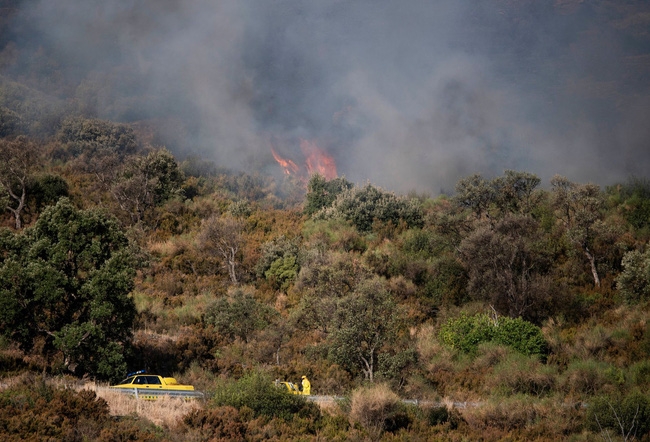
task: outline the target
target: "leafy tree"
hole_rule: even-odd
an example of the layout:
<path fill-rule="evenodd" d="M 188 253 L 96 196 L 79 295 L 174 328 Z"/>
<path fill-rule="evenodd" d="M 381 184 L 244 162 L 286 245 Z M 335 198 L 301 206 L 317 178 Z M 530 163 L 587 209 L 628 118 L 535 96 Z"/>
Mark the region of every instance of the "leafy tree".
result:
<path fill-rule="evenodd" d="M 341 300 L 333 321 L 333 326 L 328 338 L 329 356 L 333 361 L 352 372 L 361 372 L 367 381 L 374 381 L 380 357 L 397 337 L 401 319 L 399 310 L 391 294 L 386 289 L 383 279 L 375 277 L 360 284 L 354 292 Z"/>
<path fill-rule="evenodd" d="M 361 232 L 370 232 L 375 221 L 396 226 L 402 221 L 410 228 L 423 226 L 423 215 L 420 200 L 400 197 L 392 193 L 384 191 L 367 183 L 363 188 L 354 187 L 342 192 L 330 208 L 322 209 L 315 217 L 321 219 L 342 218 L 350 222 Z"/>
<path fill-rule="evenodd" d="M 462 241 L 460 248 L 462 259 L 467 267 L 469 276 L 468 291 L 473 298 L 488 301 L 501 313 L 514 317 L 523 316 L 531 319 L 536 314 L 542 313 L 541 308 L 549 297 L 551 291 L 548 277 L 549 261 L 541 246 L 542 238 L 538 223 L 530 217 L 510 215 L 497 222 L 493 228 L 485 227 L 479 228 Z"/>
<path fill-rule="evenodd" d="M 305 199 L 304 213 L 309 216 L 324 208 L 330 207 L 334 202 L 339 194 L 352 188 L 353 184 L 341 177 L 328 181 L 319 174 L 313 174 L 308 183 L 308 190 Z"/>
<path fill-rule="evenodd" d="M 296 282 L 295 288 L 304 293 L 294 314 L 294 318 L 298 325 L 303 328 L 319 330 L 327 335 L 335 325 L 334 318 L 339 307 L 340 300 L 353 292 L 356 288 L 359 282 L 369 277 L 369 270 L 362 265 L 358 259 L 351 259 L 347 253 L 329 253 L 321 254 L 317 253 L 307 257 Z"/>
<path fill-rule="evenodd" d="M 16 342 L 26 351 L 37 351 L 50 360 L 57 354 L 62 354 L 64 367 L 79 374 L 88 373 L 104 378 L 116 378 L 125 372 L 124 353 L 129 342 L 136 311 L 132 299 L 128 296 L 133 287 L 135 272 L 139 262 L 125 235 L 114 219 L 97 210 L 81 211 L 76 209 L 67 198 L 62 198 L 56 205 L 46 208 L 34 226 L 26 230 L 24 234 L 4 234 L 0 243 L 0 329 L 3 335 Z"/>
<path fill-rule="evenodd" d="M 256 300 L 254 296 L 239 289 L 237 289 L 231 297 L 222 297 L 217 299 L 207 308 L 203 318 L 203 322 L 208 325 L 212 325 L 219 334 L 227 337 L 232 340 L 238 338 L 247 343 L 253 332 L 264 328 L 269 324 L 276 313 L 274 309 Z"/>
<path fill-rule="evenodd" d="M 624 441 L 635 440 L 638 436 L 641 441 L 650 433 L 650 398 L 637 390 L 622 397 L 600 396 L 594 398 L 588 409 L 586 419 L 588 428 L 596 432 L 600 432 L 603 437 L 612 440 L 609 431 L 619 435 Z"/>
<path fill-rule="evenodd" d="M 243 227 L 240 221 L 231 217 L 221 217 L 215 215 L 204 221 L 198 239 L 203 249 L 210 253 L 223 258 L 225 266 L 227 268 L 232 284 L 238 284 L 236 269 L 238 262 L 238 253 L 243 242 L 242 231 Z"/>
<path fill-rule="evenodd" d="M 503 213 L 530 213 L 539 201 L 539 194 L 534 193 L 541 182 L 540 178 L 533 174 L 526 172 L 521 172 L 510 170 L 506 170 L 503 176 L 495 178 L 492 182 L 496 190 L 496 204 Z"/>
<path fill-rule="evenodd" d="M 539 198 L 535 192 L 541 181 L 536 175 L 530 173 L 506 170 L 502 176 L 489 180 L 484 179 L 479 173 L 459 180 L 456 186 L 455 202 L 461 207 L 470 209 L 479 220 L 484 216 L 490 218 L 490 210 L 495 207 L 502 216 L 508 213 L 530 213 L 537 203 Z"/>
<path fill-rule="evenodd" d="M 34 170 L 39 164 L 39 151 L 37 146 L 23 137 L 19 137 L 13 140 L 4 139 L 0 140 L 0 193 L 4 193 L 8 194 L 7 203 L 4 208 L 13 214 L 15 221 L 15 228 L 18 230 L 22 229 L 23 223 L 22 217 L 27 201 L 27 195 L 29 184 L 29 179 Z"/>
<path fill-rule="evenodd" d="M 636 229 L 640 229 L 650 227 L 650 180 L 639 178 L 630 178 L 627 183 L 620 186 L 620 194 L 623 199 L 621 207 L 627 221 Z"/>
<path fill-rule="evenodd" d="M 552 178 L 551 182 L 554 201 L 553 202 L 558 218 L 563 222 L 568 240 L 583 253 L 589 263 L 595 286 L 600 288 L 601 282 L 596 263 L 595 246 L 600 236 L 604 234 L 608 227 L 603 223 L 604 213 L 604 199 L 599 186 L 592 184 L 579 185 L 571 182 L 565 178 L 557 175 Z"/>
<path fill-rule="evenodd" d="M 15 136 L 22 132 L 22 127 L 23 125 L 21 116 L 17 113 L 3 106 L 0 106 L 0 138 Z"/>
<path fill-rule="evenodd" d="M 59 175 L 46 174 L 36 178 L 32 183 L 29 190 L 31 195 L 30 198 L 38 210 L 48 205 L 55 204 L 60 198 L 69 196 L 69 187 L 67 181 Z"/>
<path fill-rule="evenodd" d="M 276 259 L 265 273 L 266 279 L 274 282 L 274 286 L 283 290 L 286 290 L 292 282 L 296 279 L 299 267 L 295 256 L 285 256 L 287 257 Z"/>
<path fill-rule="evenodd" d="M 622 260 L 623 270 L 617 278 L 617 287 L 628 303 L 635 303 L 650 299 L 650 251 L 642 252 L 635 250 L 625 254 Z"/>
<path fill-rule="evenodd" d="M 455 187 L 456 193 L 454 199 L 459 206 L 470 209 L 475 215 L 478 220 L 483 216 L 488 214 L 489 207 L 493 204 L 496 199 L 496 193 L 494 188 L 489 181 L 485 180 L 479 173 L 459 180 Z"/>
<path fill-rule="evenodd" d="M 57 134 L 58 141 L 62 143 L 68 154 L 74 157 L 84 156 L 87 161 L 91 161 L 94 156 L 111 153 L 121 157 L 135 153 L 138 148 L 138 143 L 133 129 L 126 125 L 113 123 L 107 120 L 79 118 L 70 118 L 64 120 Z"/>
<path fill-rule="evenodd" d="M 261 245 L 260 253 L 260 257 L 255 267 L 255 272 L 258 277 L 262 277 L 276 260 L 290 256 L 297 257 L 299 252 L 299 243 L 297 238 L 289 239 L 284 235 L 281 235 Z"/>
<path fill-rule="evenodd" d="M 147 211 L 156 206 L 160 205 L 180 191 L 184 178 L 173 155 L 165 149 L 159 149 L 151 152 L 144 156 L 134 156 L 130 158 L 117 176 L 115 182 L 106 182 L 112 194 L 122 210 L 130 216 L 132 223 L 137 223 L 143 220 Z"/>
<path fill-rule="evenodd" d="M 289 284 L 294 281 L 297 277 L 300 267 L 298 259 L 299 250 L 297 238 L 290 240 L 283 235 L 263 244 L 261 248 L 261 255 L 255 267 L 255 270 L 258 277 L 264 277 L 272 282 L 275 287 L 286 290 Z"/>

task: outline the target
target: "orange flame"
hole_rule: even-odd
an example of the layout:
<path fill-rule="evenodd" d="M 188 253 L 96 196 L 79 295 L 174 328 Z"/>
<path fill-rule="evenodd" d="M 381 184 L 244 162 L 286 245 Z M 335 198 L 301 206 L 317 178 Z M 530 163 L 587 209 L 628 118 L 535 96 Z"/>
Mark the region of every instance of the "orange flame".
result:
<path fill-rule="evenodd" d="M 337 176 L 336 164 L 334 158 L 328 155 L 317 146 L 315 142 L 301 139 L 300 143 L 300 147 L 306 159 L 306 163 L 307 171 L 310 176 L 317 173 L 323 176 L 327 180 L 335 179 Z"/>
<path fill-rule="evenodd" d="M 300 141 L 300 147 L 305 159 L 304 167 L 299 166 L 291 160 L 281 157 L 271 145 L 271 151 L 275 160 L 283 169 L 285 174 L 296 177 L 305 182 L 310 176 L 317 173 L 323 176 L 327 180 L 335 179 L 338 175 L 334 158 L 327 154 L 313 141 L 302 139 Z"/>
<path fill-rule="evenodd" d="M 285 159 L 279 156 L 275 150 L 271 146 L 271 151 L 273 156 L 276 161 L 284 170 L 285 174 L 289 175 L 293 175 L 298 174 L 300 168 L 292 161 L 288 159 Z"/>

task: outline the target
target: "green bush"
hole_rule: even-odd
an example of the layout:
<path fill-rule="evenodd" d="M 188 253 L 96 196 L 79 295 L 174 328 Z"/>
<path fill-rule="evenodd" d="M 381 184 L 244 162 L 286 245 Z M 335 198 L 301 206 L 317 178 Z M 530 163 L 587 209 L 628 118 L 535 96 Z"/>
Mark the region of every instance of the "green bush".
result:
<path fill-rule="evenodd" d="M 640 387 L 646 387 L 650 386 L 650 360 L 643 360 L 632 365 L 629 370 L 631 379 L 634 385 Z"/>
<path fill-rule="evenodd" d="M 341 192 L 330 208 L 326 207 L 314 214 L 314 219 L 324 219 L 341 218 L 351 222 L 359 232 L 369 233 L 376 221 L 397 226 L 402 221 L 410 228 L 423 226 L 423 214 L 421 205 L 418 200 L 399 196 L 382 190 L 369 184 L 362 188 L 354 187 Z"/>
<path fill-rule="evenodd" d="M 630 440 L 636 438 L 641 438 L 650 432 L 650 399 L 645 395 L 637 391 L 620 398 L 614 398 L 606 396 L 595 397 L 588 407 L 586 419 L 588 428 L 595 432 L 620 435 L 625 440 Z"/>
<path fill-rule="evenodd" d="M 276 417 L 291 421 L 295 415 L 304 418 L 316 419 L 321 415 L 315 404 L 307 402 L 303 396 L 290 394 L 283 389 L 276 387 L 269 376 L 256 372 L 251 372 L 237 381 L 227 380 L 217 387 L 212 404 L 219 407 L 230 406 L 240 410 L 244 407 L 250 408 L 256 416 Z"/>
<path fill-rule="evenodd" d="M 540 328 L 531 323 L 520 318 L 501 317 L 495 320 L 486 314 L 479 314 L 472 316 L 461 314 L 459 318 L 452 319 L 443 324 L 440 330 L 439 337 L 442 343 L 452 348 L 457 349 L 465 353 L 476 354 L 479 344 L 487 342 L 492 342 L 509 347 L 525 355 L 545 355 L 547 351 L 547 345 Z"/>
<path fill-rule="evenodd" d="M 449 413 L 448 409 L 444 406 L 438 407 L 433 407 L 427 410 L 426 415 L 428 424 L 432 426 L 440 425 L 446 423 L 449 419 Z"/>
<path fill-rule="evenodd" d="M 460 317 L 449 320 L 440 328 L 439 338 L 443 344 L 466 353 L 475 354 L 480 343 L 493 341 L 495 328 L 490 318 L 484 314 L 469 316 L 463 313 Z"/>
<path fill-rule="evenodd" d="M 498 343 L 508 346 L 525 355 L 544 355 L 547 351 L 547 345 L 540 328 L 531 323 L 520 318 L 500 318 L 496 328 L 494 340 Z"/>

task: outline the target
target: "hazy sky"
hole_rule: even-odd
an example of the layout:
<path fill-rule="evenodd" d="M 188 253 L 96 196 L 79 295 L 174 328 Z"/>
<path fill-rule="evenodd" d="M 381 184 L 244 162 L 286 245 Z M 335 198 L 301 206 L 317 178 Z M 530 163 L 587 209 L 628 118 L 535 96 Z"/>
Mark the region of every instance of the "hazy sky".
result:
<path fill-rule="evenodd" d="M 489 178 L 511 168 L 536 173 L 546 182 L 556 172 L 578 182 L 594 182 L 604 185 L 632 176 L 647 177 L 650 165 L 650 7 L 644 2 L 504 0 L 101 0 L 25 1 L 24 22 L 38 31 L 30 33 L 30 44 L 56 52 L 67 75 L 77 75 L 78 86 L 68 94 L 91 103 L 99 117 L 129 120 L 145 118 L 164 120 L 159 139 L 181 152 L 198 151 L 224 166 L 273 172 L 278 170 L 270 152 L 270 139 L 280 140 L 284 154 L 300 161 L 299 139 L 313 140 L 336 158 L 339 173 L 358 183 L 369 181 L 394 191 L 451 191 L 459 178 L 478 172 Z"/>

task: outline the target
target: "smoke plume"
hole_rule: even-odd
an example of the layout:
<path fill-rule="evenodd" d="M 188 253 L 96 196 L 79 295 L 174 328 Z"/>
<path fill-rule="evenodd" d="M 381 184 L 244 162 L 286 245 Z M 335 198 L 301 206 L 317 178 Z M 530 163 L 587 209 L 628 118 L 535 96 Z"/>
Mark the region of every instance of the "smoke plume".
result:
<path fill-rule="evenodd" d="M 270 147 L 280 142 L 283 156 L 298 155 L 301 139 L 316 143 L 336 159 L 339 173 L 356 182 L 369 181 L 395 191 L 450 192 L 459 178 L 478 172 L 489 178 L 511 168 L 538 174 L 545 182 L 556 173 L 575 181 L 606 184 L 648 174 L 650 162 L 650 5 L 646 2 L 559 0 L 416 0 L 404 2 L 381 0 L 212 0 L 16 0 L 13 32 L 4 38 L 33 57 L 3 67 L 4 75 L 51 75 L 49 93 L 75 100 L 91 115 L 122 121 L 145 122 L 156 126 L 156 140 L 180 154 L 197 153 L 230 168 L 249 170 L 278 171 Z M 49 71 L 38 65 L 38 54 L 57 63 Z M 45 81 L 35 81 L 43 90 Z"/>

